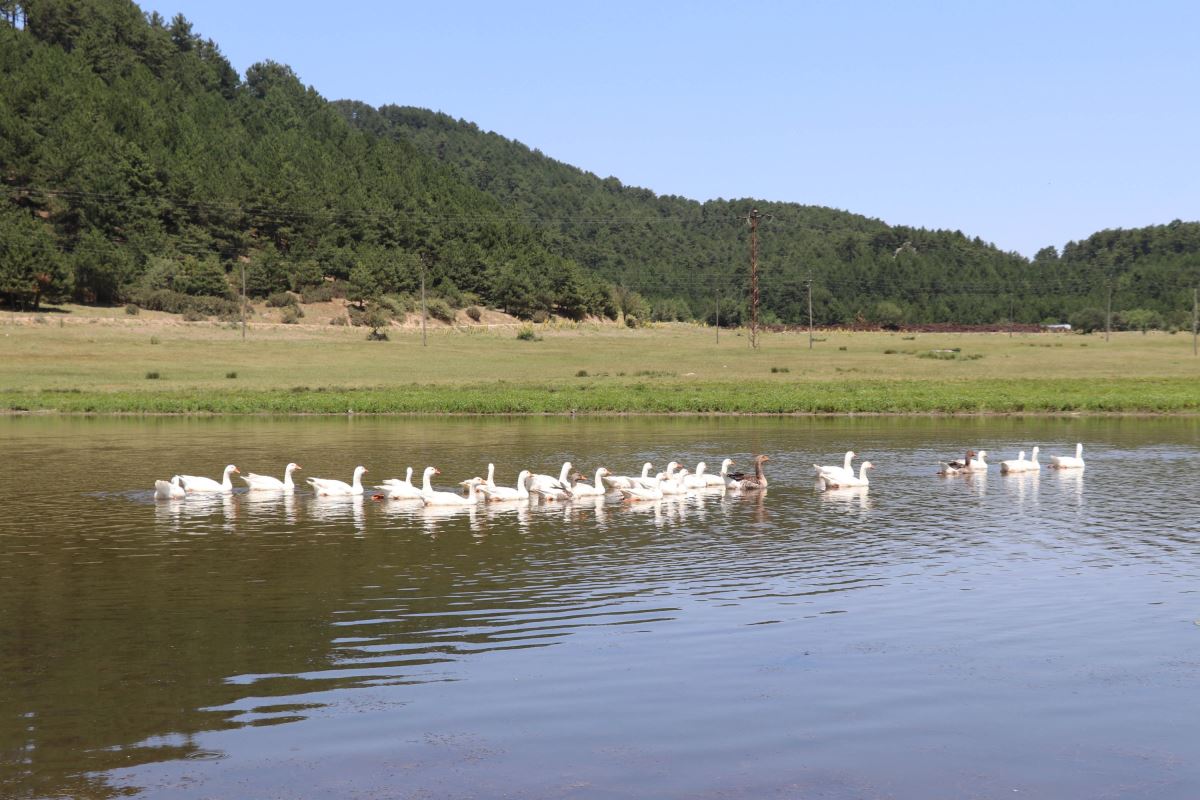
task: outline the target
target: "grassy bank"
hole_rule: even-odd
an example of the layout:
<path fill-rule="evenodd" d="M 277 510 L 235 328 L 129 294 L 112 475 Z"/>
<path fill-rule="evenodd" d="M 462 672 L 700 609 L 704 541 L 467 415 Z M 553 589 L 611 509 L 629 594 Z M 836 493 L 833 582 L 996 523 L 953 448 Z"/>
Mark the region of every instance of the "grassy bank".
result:
<path fill-rule="evenodd" d="M 64 391 L 0 392 L 0 407 L 10 410 L 85 413 L 343 414 L 348 413 L 460 413 L 464 414 L 565 413 L 953 413 L 1200 413 L 1200 388 L 1195 381 L 1179 379 L 1148 380 L 1128 379 L 1099 382 L 1088 380 L 985 380 L 949 383 L 922 381 L 885 381 L 709 383 L 656 382 L 608 385 L 582 381 L 576 385 L 515 385 L 504 383 L 440 386 L 274 390 Z"/>
<path fill-rule="evenodd" d="M 419 332 L 392 329 L 390 342 L 365 342 L 362 330 L 325 325 L 255 325 L 244 341 L 237 329 L 213 323 L 182 323 L 175 317 L 137 318 L 97 314 L 94 309 L 68 309 L 68 314 L 4 315 L 0 327 L 0 410 L 111 413 L 689 413 L 940 413 L 1089 412 L 1200 413 L 1200 360 L 1192 356 L 1190 336 L 1124 333 L 1112 337 L 1041 334 L 926 334 L 821 332 L 811 351 L 805 334 L 767 334 L 759 351 L 749 350 L 745 336 L 724 331 L 718 344 L 713 330 L 680 324 L 636 331 L 610 325 L 538 325 L 534 341 L 517 341 L 515 331 L 434 327 L 424 347 Z"/>

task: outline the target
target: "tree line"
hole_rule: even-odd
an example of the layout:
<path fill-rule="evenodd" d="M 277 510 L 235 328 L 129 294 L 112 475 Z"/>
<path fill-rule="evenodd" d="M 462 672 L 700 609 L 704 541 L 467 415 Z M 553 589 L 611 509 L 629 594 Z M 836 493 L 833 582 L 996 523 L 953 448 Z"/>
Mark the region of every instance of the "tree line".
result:
<path fill-rule="evenodd" d="M 181 14 L 167 20 L 126 0 L 5 0 L 0 6 L 0 170 L 6 196 L 0 203 L 0 300 L 13 308 L 60 300 L 232 313 L 242 270 L 251 296 L 345 297 L 364 311 L 399 314 L 412 308 L 420 287 L 446 306 L 489 305 L 528 319 L 552 314 L 741 323 L 747 318 L 748 250 L 745 216 L 752 206 L 772 216 L 760 229 L 764 323 L 807 322 L 809 285 L 817 324 L 983 323 L 1061 321 L 1108 305 L 1144 323 L 1179 324 L 1200 274 L 1200 224 L 1180 222 L 1134 230 L 1109 231 L 1025 258 L 959 232 L 897 226 L 832 208 L 738 199 L 703 202 L 662 195 L 583 171 L 465 121 L 421 109 L 324 100 L 284 65 L 262 61 L 238 76 L 213 40 L 201 37 Z"/>

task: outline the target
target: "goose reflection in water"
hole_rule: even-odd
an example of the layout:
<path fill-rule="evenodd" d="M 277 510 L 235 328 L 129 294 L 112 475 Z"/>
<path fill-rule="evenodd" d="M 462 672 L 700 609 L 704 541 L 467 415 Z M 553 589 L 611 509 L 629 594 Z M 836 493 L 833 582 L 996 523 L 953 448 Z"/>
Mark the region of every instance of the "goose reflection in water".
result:
<path fill-rule="evenodd" d="M 316 495 L 311 498 L 308 507 L 310 517 L 323 522 L 340 522 L 349 517 L 357 534 L 361 535 L 365 530 L 365 518 L 363 495 L 341 496 L 326 496 Z"/>
<path fill-rule="evenodd" d="M 822 502 L 834 507 L 839 507 L 846 510 L 868 510 L 873 507 L 874 502 L 869 493 L 869 487 L 849 487 L 837 489 L 830 489 L 817 494 Z"/>
<path fill-rule="evenodd" d="M 1056 484 L 1063 497 L 1070 499 L 1077 507 L 1082 504 L 1084 473 L 1083 469 L 1061 469 L 1056 471 Z"/>
<path fill-rule="evenodd" d="M 177 530 L 184 519 L 193 520 L 213 517 L 220 514 L 223 529 L 233 532 L 238 514 L 237 506 L 233 494 L 193 494 L 182 500 L 158 501 L 155 506 L 156 521 L 169 521 Z M 198 535 L 210 532 L 202 527 L 195 527 L 193 522 L 186 533 Z"/>
<path fill-rule="evenodd" d="M 518 499 L 503 501 L 494 501 L 487 504 L 484 508 L 488 522 L 499 522 L 514 518 L 518 526 L 523 532 L 528 530 L 532 513 L 527 499 Z"/>
<path fill-rule="evenodd" d="M 428 505 L 420 508 L 418 516 L 422 519 L 425 528 L 428 533 L 435 536 L 443 523 L 458 518 L 466 518 L 472 531 L 479 530 L 476 505 L 452 506 Z"/>

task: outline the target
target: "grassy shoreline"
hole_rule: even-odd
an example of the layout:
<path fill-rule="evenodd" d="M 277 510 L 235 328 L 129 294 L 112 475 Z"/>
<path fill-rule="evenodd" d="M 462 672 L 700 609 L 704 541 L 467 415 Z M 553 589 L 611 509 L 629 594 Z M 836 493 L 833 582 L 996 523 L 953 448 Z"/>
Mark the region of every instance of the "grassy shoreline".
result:
<path fill-rule="evenodd" d="M 70 414 L 218 414 L 241 415 L 336 414 L 451 414 L 474 415 L 554 414 L 734 415 L 743 414 L 925 414 L 975 415 L 992 414 L 1200 414 L 1200 381 L 1187 378 L 1118 378 L 1099 381 L 1091 379 L 1044 379 L 940 381 L 880 380 L 715 383 L 677 381 L 614 383 L 580 381 L 575 385 L 491 383 L 368 388 L 280 389 L 179 389 L 112 391 L 76 390 L 0 391 L 0 413 L 51 412 Z"/>

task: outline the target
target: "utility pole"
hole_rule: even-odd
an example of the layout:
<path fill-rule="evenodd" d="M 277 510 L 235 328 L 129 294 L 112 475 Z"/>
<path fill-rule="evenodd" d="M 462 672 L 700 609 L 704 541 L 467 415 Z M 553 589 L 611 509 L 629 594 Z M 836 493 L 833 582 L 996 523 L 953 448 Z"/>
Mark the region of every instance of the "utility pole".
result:
<path fill-rule="evenodd" d="M 758 340 L 758 308 L 760 298 L 758 276 L 757 230 L 760 219 L 771 218 L 769 214 L 760 214 L 756 208 L 752 208 L 746 218 L 750 225 L 751 231 L 751 310 L 750 343 L 751 347 L 757 349 L 759 345 Z"/>
<path fill-rule="evenodd" d="M 427 308 L 426 305 L 426 273 L 424 260 L 422 257 L 421 264 L 421 321 L 422 343 L 423 348 L 427 346 L 426 329 Z"/>
<path fill-rule="evenodd" d="M 1198 353 L 1197 342 L 1198 322 L 1200 322 L 1200 291 L 1195 286 L 1193 289 L 1193 353 L 1195 357 Z"/>
<path fill-rule="evenodd" d="M 1111 313 L 1112 287 L 1111 280 L 1107 284 L 1106 318 L 1105 329 L 1105 341 L 1108 342 L 1109 340 L 1111 329 Z"/>
<path fill-rule="evenodd" d="M 713 287 L 714 295 L 715 328 L 716 343 L 719 345 L 720 318 L 719 311 L 719 295 L 715 278 Z"/>
<path fill-rule="evenodd" d="M 812 294 L 812 280 L 811 276 L 806 280 L 807 288 L 808 320 L 808 346 L 811 351 L 813 348 L 813 317 Z"/>
<path fill-rule="evenodd" d="M 246 336 L 246 317 L 245 319 L 246 294 L 245 261 L 240 262 L 241 268 L 241 301 L 240 305 L 241 319 L 241 329 L 242 339 L 245 340 Z"/>

